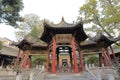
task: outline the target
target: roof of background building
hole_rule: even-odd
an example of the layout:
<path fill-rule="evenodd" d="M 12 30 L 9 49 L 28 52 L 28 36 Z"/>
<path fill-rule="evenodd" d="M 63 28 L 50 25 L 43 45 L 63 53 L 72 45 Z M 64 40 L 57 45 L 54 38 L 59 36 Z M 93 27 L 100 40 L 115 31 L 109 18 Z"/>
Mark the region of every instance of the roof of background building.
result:
<path fill-rule="evenodd" d="M 13 56 L 17 56 L 18 50 L 18 48 L 10 44 L 14 42 L 10 40 L 9 39 L 0 37 L 0 41 L 4 44 L 1 45 L 3 45 L 2 50 L 0 50 L 1 53 L 0 54 L 4 55 Z"/>
<path fill-rule="evenodd" d="M 39 40 L 35 39 L 31 36 L 26 36 L 24 39 L 19 42 L 13 42 L 12 44 L 23 50 L 31 50 L 29 49 L 34 50 L 40 50 L 38 49 L 46 50 L 47 46 L 47 44 L 42 41 L 37 41 Z"/>

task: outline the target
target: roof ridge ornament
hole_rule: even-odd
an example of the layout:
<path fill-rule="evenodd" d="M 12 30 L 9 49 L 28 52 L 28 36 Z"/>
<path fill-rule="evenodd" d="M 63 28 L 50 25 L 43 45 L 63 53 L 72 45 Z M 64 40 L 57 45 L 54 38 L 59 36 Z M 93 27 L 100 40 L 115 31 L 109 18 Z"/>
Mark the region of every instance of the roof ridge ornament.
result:
<path fill-rule="evenodd" d="M 63 16 L 62 15 L 62 20 L 60 21 L 65 21 Z"/>
<path fill-rule="evenodd" d="M 70 24 L 66 22 L 63 16 L 62 17 L 62 18 L 60 22 L 60 23 L 57 24 Z"/>

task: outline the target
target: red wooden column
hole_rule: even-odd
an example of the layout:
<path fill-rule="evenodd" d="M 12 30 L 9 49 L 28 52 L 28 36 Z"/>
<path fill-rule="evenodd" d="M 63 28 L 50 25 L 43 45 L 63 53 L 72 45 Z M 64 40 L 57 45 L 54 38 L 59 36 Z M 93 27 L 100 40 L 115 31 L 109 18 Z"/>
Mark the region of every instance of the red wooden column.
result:
<path fill-rule="evenodd" d="M 19 48 L 17 58 L 14 65 L 16 68 L 16 65 L 18 65 L 20 53 L 20 49 Z"/>
<path fill-rule="evenodd" d="M 21 58 L 20 67 L 19 65 L 20 69 L 22 68 L 25 56 L 24 52 L 23 51 Z"/>
<path fill-rule="evenodd" d="M 25 57 L 25 59 L 23 63 L 24 65 L 23 64 L 25 70 L 28 60 L 29 56 L 29 51 L 27 51 Z"/>
<path fill-rule="evenodd" d="M 80 60 L 81 70 L 84 71 L 85 70 L 83 62 L 83 57 L 81 51 L 80 53 L 80 48 L 79 50 Z"/>
<path fill-rule="evenodd" d="M 105 52 L 104 48 L 102 48 L 103 56 L 105 61 L 105 65 L 108 66 L 109 66 L 107 56 Z"/>
<path fill-rule="evenodd" d="M 23 51 L 21 58 L 21 62 L 23 60 L 25 55 L 24 56 L 24 52 Z"/>
<path fill-rule="evenodd" d="M 26 68 L 27 61 L 29 56 L 29 51 L 27 51 L 20 64 L 20 68 L 23 68 L 21 67 Z"/>
<path fill-rule="evenodd" d="M 109 49 L 106 49 L 108 57 L 111 63 L 112 60 L 110 56 L 110 54 L 108 50 Z"/>
<path fill-rule="evenodd" d="M 30 55 L 27 62 L 28 68 L 31 68 L 31 57 Z"/>
<path fill-rule="evenodd" d="M 46 68 L 47 73 L 48 72 L 50 59 L 50 46 L 48 44 L 48 48 L 47 57 Z"/>
<path fill-rule="evenodd" d="M 52 57 L 52 72 L 51 70 L 52 74 L 55 74 L 56 72 L 56 40 L 54 36 L 52 40 L 53 40 L 53 44 Z"/>
<path fill-rule="evenodd" d="M 112 51 L 113 59 L 115 59 L 115 54 L 113 49 L 111 45 L 110 47 L 111 51 Z"/>
<path fill-rule="evenodd" d="M 72 50 L 73 54 L 74 66 L 74 72 L 77 73 L 78 73 L 78 68 L 76 56 L 76 51 L 75 46 L 74 37 L 72 37 Z"/>

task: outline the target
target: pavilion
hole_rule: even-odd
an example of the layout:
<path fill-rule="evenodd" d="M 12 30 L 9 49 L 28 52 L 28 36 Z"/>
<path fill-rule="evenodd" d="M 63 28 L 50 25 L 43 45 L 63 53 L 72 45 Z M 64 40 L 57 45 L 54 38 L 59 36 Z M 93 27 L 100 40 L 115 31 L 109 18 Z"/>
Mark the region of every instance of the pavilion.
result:
<path fill-rule="evenodd" d="M 99 61 L 100 67 L 103 62 L 106 65 L 104 66 L 109 66 L 112 60 L 109 53 L 108 48 L 110 48 L 113 56 L 115 59 L 115 54 L 113 50 L 111 45 L 120 39 L 118 38 L 108 37 L 104 35 L 100 32 L 97 33 L 96 36 L 92 37 L 88 36 L 84 30 L 83 26 L 83 22 L 81 21 L 77 23 L 69 23 L 65 22 L 64 18 L 62 18 L 61 22 L 57 24 L 49 23 L 45 21 L 44 22 L 44 31 L 42 35 L 39 39 L 43 41 L 44 43 L 37 42 L 32 38 L 31 37 L 23 39 L 22 41 L 14 44 L 15 45 L 20 49 L 18 53 L 18 56 L 15 63 L 16 66 L 19 58 L 20 52 L 21 49 L 23 52 L 23 54 L 22 59 L 19 65 L 20 65 L 20 68 L 25 68 L 27 64 L 30 68 L 30 56 L 28 55 L 47 55 L 46 68 L 47 73 L 49 71 L 53 74 L 55 74 L 57 72 L 63 71 L 67 71 L 71 70 L 71 72 L 77 73 L 85 70 L 84 66 L 85 64 L 83 59 L 83 55 L 96 54 L 99 56 Z M 49 65 L 50 63 L 51 65 L 51 66 Z"/>

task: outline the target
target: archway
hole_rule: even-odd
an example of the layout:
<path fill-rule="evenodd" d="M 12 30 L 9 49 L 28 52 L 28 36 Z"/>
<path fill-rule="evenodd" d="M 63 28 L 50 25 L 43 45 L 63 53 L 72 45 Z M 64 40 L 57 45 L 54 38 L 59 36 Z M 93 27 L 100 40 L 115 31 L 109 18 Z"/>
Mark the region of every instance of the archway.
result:
<path fill-rule="evenodd" d="M 61 71 L 61 70 L 64 71 L 62 70 L 67 71 L 69 70 L 67 69 L 72 69 L 73 65 L 72 58 L 72 53 L 71 49 L 72 51 L 71 47 L 67 46 L 59 46 L 59 48 L 58 46 L 56 50 L 57 62 L 57 69 Z"/>

